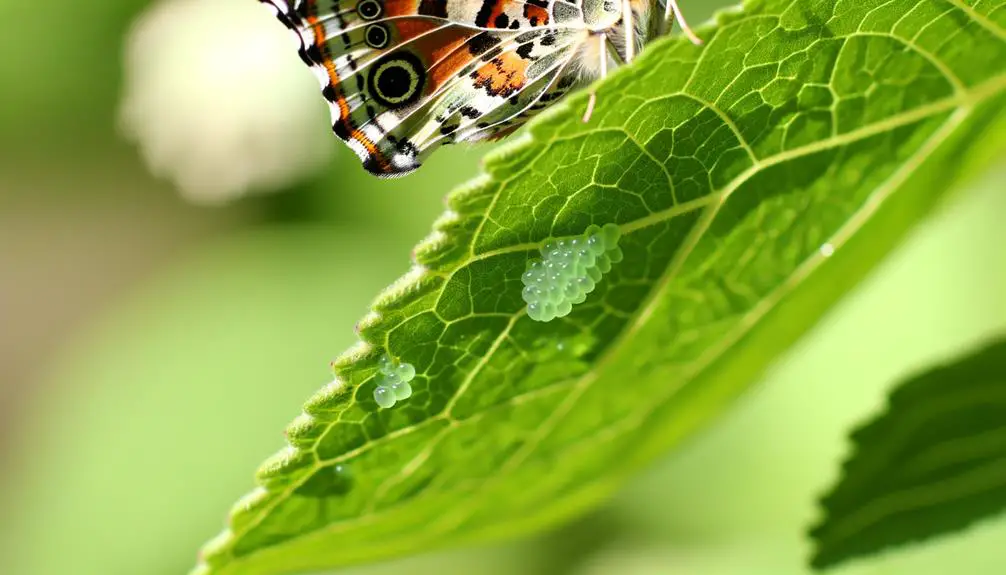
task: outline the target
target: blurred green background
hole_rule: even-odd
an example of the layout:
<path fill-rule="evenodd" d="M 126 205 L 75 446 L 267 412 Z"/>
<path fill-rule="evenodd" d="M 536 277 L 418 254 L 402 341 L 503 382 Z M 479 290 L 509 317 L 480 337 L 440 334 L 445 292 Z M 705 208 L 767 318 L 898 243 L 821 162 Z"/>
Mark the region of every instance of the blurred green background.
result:
<path fill-rule="evenodd" d="M 448 189 L 475 174 L 485 147 L 442 150 L 420 172 L 404 180 L 376 181 L 328 134 L 325 105 L 276 22 L 253 0 L 109 0 L 87 3 L 51 0 L 43 13 L 35 3 L 5 1 L 0 6 L 0 515 L 0 574 L 168 575 L 187 572 L 200 544 L 222 528 L 228 507 L 250 487 L 256 464 L 283 445 L 282 429 L 312 392 L 328 380 L 328 361 L 354 341 L 353 327 L 376 292 L 408 269 L 410 248 L 429 230 Z M 835 478 L 849 426 L 880 409 L 888 384 L 939 358 L 950 356 L 1006 327 L 1005 170 L 983 176 L 923 227 L 788 355 L 719 423 L 631 483 L 604 509 L 551 533 L 504 545 L 448 552 L 341 571 L 347 573 L 781 574 L 805 573 L 805 528 L 816 516 L 814 500 Z M 837 570 L 849 574 L 1006 573 L 1006 520 L 982 523 L 968 534 Z M 223 204 L 179 171 L 185 164 L 241 176 L 249 163 L 265 157 L 292 162 L 315 157 L 296 175 L 256 182 L 258 191 Z M 240 60 L 241 46 L 267 31 L 284 45 L 268 67 L 248 55 L 231 76 L 214 67 Z M 689 0 L 689 16 L 696 23 L 727 2 Z M 277 97 L 271 72 L 278 65 L 290 80 Z M 144 112 L 124 133 L 122 111 L 131 106 Z M 247 165 L 219 161 L 239 156 Z"/>

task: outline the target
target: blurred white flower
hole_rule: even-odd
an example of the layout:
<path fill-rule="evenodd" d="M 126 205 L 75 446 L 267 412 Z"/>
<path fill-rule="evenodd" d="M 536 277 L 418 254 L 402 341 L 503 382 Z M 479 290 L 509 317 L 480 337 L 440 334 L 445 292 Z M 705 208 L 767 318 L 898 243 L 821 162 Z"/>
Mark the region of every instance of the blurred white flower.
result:
<path fill-rule="evenodd" d="M 221 203 L 252 191 L 267 191 L 293 182 L 325 164 L 333 154 L 335 140 L 328 128 L 328 114 L 316 80 L 297 56 L 294 39 L 264 6 L 251 0 L 163 0 L 143 13 L 135 23 L 125 42 L 124 90 L 119 117 L 124 135 L 137 143 L 151 171 L 174 182 L 188 199 L 204 203 Z"/>

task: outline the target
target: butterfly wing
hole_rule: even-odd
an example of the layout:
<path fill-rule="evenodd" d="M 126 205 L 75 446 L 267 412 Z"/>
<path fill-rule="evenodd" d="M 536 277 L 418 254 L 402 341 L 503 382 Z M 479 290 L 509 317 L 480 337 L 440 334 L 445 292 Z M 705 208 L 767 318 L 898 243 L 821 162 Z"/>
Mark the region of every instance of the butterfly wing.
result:
<path fill-rule="evenodd" d="M 529 109 L 551 88 L 575 53 L 582 36 L 571 23 L 583 20 L 577 7 L 564 1 L 526 0 L 490 0 L 449 3 L 445 0 L 260 0 L 273 7 L 278 18 L 298 36 L 301 58 L 315 71 L 332 112 L 333 131 L 355 151 L 368 171 L 382 177 L 402 176 L 416 169 L 425 157 L 440 144 L 485 137 L 490 126 L 526 120 Z M 554 28 L 556 22 L 567 22 L 565 28 Z"/>
<path fill-rule="evenodd" d="M 497 140 L 504 138 L 519 128 L 532 117 L 563 97 L 575 86 L 583 81 L 583 76 L 572 66 L 573 58 L 567 58 L 562 64 L 541 80 L 537 86 L 531 86 L 523 96 L 519 105 L 502 106 L 476 124 L 475 129 L 461 136 L 464 141 Z M 577 55 L 574 49 L 572 56 Z"/>
<path fill-rule="evenodd" d="M 418 105 L 396 118 L 397 124 L 388 131 L 391 138 L 399 142 L 408 142 L 419 162 L 441 144 L 484 139 L 489 128 L 504 124 L 514 128 L 527 119 L 530 110 L 550 88 L 554 87 L 576 53 L 577 35 L 570 33 L 486 33 L 496 44 L 479 58 L 471 58 L 462 69 L 450 71 L 446 81 L 438 84 L 438 90 Z"/>

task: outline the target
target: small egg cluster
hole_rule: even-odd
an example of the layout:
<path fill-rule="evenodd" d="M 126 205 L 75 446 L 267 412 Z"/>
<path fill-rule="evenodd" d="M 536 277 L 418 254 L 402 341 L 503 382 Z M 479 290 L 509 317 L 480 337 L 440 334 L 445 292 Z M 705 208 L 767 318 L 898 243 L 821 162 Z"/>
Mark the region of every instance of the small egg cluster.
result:
<path fill-rule="evenodd" d="M 574 305 L 582 303 L 613 264 L 622 261 L 624 255 L 618 245 L 620 230 L 615 224 L 607 224 L 602 227 L 591 225 L 582 236 L 547 241 L 541 249 L 544 260 L 532 260 L 522 277 L 524 287 L 522 297 L 528 305 L 527 312 L 531 319 L 543 322 L 568 315 Z"/>
<path fill-rule="evenodd" d="M 409 398 L 412 394 L 412 389 L 409 383 L 415 376 L 415 368 L 410 364 L 400 362 L 386 355 L 379 361 L 379 374 L 377 386 L 374 392 L 374 399 L 381 408 L 391 408 L 398 402 Z"/>

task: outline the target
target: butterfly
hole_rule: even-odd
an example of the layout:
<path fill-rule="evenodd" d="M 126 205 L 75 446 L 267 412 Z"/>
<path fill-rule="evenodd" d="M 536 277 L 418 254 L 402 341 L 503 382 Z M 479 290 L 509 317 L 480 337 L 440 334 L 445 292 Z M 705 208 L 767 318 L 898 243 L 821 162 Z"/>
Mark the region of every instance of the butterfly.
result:
<path fill-rule="evenodd" d="M 607 74 L 609 62 L 630 63 L 647 39 L 667 33 L 675 22 L 693 42 L 700 43 L 683 18 L 675 0 L 665 0 L 663 18 L 659 17 L 660 0 L 259 0 L 272 8 L 277 18 L 296 34 L 301 59 L 315 72 L 330 107 L 333 132 L 354 151 L 367 171 L 379 177 L 399 177 L 413 172 L 440 145 L 501 139 L 575 88 Z M 591 92 L 583 121 L 589 121 L 596 99 Z"/>

